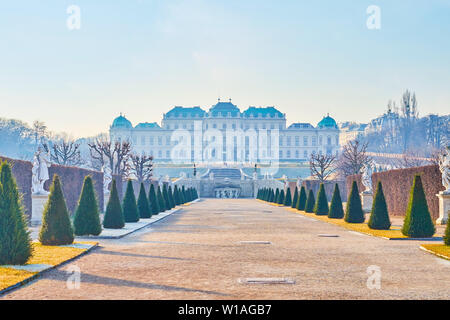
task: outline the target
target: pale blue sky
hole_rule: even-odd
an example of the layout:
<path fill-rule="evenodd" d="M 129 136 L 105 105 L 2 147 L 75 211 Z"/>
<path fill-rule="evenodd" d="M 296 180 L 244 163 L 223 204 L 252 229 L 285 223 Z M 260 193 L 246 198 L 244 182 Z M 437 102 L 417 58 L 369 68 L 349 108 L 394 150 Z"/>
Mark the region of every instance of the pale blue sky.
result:
<path fill-rule="evenodd" d="M 0 116 L 21 119 L 28 122 L 38 119 L 44 121 L 53 131 L 65 131 L 77 137 L 107 131 L 114 117 L 123 112 L 133 123 L 158 121 L 174 105 L 211 107 L 219 96 L 223 99 L 231 98 L 240 107 L 274 105 L 287 114 L 288 122 L 310 122 L 315 125 L 328 111 L 338 121 L 350 120 L 364 122 L 384 112 L 388 99 L 398 100 L 406 88 L 416 91 L 421 114 L 435 113 L 448 114 L 450 109 L 450 0 L 329 1 L 199 0 L 186 1 L 126 0 L 60 0 L 30 1 L 17 0 L 0 2 Z M 81 8 L 81 30 L 68 31 L 66 8 L 73 3 Z M 381 30 L 369 30 L 366 26 L 368 5 L 378 5 L 381 9 Z"/>

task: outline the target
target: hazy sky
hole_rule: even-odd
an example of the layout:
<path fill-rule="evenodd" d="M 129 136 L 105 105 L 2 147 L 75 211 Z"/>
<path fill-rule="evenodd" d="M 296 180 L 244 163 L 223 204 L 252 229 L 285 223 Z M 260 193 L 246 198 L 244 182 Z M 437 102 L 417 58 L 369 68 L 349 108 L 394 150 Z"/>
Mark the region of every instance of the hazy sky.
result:
<path fill-rule="evenodd" d="M 337 121 L 350 120 L 364 122 L 383 113 L 389 99 L 399 100 L 403 91 L 408 88 L 416 92 L 421 114 L 437 113 L 448 114 L 450 109 L 450 0 L 327 1 L 201 0 L 184 1 L 128 0 L 57 0 L 35 1 L 14 0 L 0 2 L 0 117 L 17 118 L 31 123 L 35 119 L 45 121 L 51 130 L 68 132 L 76 137 L 106 132 L 115 116 L 122 112 L 134 123 L 160 121 L 163 113 L 175 105 L 211 107 L 219 96 L 223 99 L 231 98 L 240 107 L 274 105 L 287 114 L 288 122 L 310 122 L 315 125 L 328 111 Z M 369 30 L 366 25 L 368 5 L 378 5 L 381 10 L 381 30 Z M 69 30 L 65 24 L 69 15 L 66 11 L 71 4 L 81 8 L 81 30 Z"/>

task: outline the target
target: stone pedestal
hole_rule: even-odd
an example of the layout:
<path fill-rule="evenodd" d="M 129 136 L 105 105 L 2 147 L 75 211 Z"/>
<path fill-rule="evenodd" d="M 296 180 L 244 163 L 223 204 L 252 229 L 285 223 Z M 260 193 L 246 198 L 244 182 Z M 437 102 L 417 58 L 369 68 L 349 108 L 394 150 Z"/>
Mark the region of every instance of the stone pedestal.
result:
<path fill-rule="evenodd" d="M 439 199 L 439 217 L 436 221 L 436 224 L 446 224 L 448 219 L 450 208 L 450 193 L 448 193 L 440 192 L 440 193 L 436 195 Z"/>
<path fill-rule="evenodd" d="M 362 206 L 364 212 L 369 212 L 372 210 L 373 198 L 373 194 L 374 193 L 365 191 L 360 193 Z"/>
<path fill-rule="evenodd" d="M 42 217 L 44 209 L 44 207 L 48 199 L 48 194 L 32 194 L 32 207 L 31 224 L 34 225 L 41 225 L 42 221 Z"/>

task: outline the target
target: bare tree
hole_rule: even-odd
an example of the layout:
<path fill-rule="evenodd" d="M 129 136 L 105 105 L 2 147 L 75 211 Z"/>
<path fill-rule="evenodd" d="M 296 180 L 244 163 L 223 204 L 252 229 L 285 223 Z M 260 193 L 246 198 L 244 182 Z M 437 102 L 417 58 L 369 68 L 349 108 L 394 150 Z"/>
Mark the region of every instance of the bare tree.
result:
<path fill-rule="evenodd" d="M 144 155 L 140 156 L 135 154 L 131 154 L 130 157 L 131 162 L 130 169 L 130 173 L 134 175 L 136 179 L 140 182 L 145 182 L 150 180 L 152 176 L 153 170 L 153 157 Z"/>
<path fill-rule="evenodd" d="M 51 161 L 58 164 L 62 165 L 73 166 L 79 166 L 85 163 L 81 156 L 80 151 L 80 144 L 73 141 L 67 140 L 61 140 L 59 141 L 53 142 L 50 148 L 50 153 Z M 48 153 L 49 146 L 45 143 L 46 144 L 42 144 Z"/>
<path fill-rule="evenodd" d="M 37 120 L 33 122 L 32 126 L 32 130 L 34 137 L 35 143 L 35 147 L 37 148 L 40 138 L 46 135 L 47 127 L 44 122 L 42 122 Z"/>
<path fill-rule="evenodd" d="M 356 140 L 350 141 L 344 147 L 341 155 L 338 161 L 337 166 L 338 170 L 345 176 L 356 174 L 360 174 L 362 169 L 366 164 L 370 164 L 372 161 L 371 157 L 367 155 L 368 142 L 362 143 L 357 139 Z"/>
<path fill-rule="evenodd" d="M 406 90 L 402 96 L 401 105 L 403 116 L 403 120 L 401 125 L 401 129 L 403 141 L 403 152 L 405 153 L 408 149 L 410 142 L 411 138 L 411 134 L 414 128 L 415 123 L 418 116 L 417 103 L 416 95 L 408 90 Z"/>
<path fill-rule="evenodd" d="M 115 158 L 114 164 L 114 168 L 113 172 L 118 175 L 124 177 L 128 176 L 130 168 L 129 165 L 129 160 L 131 149 L 131 143 L 127 141 L 121 141 L 123 142 L 116 141 L 114 144 L 113 155 Z"/>
<path fill-rule="evenodd" d="M 335 163 L 336 157 L 332 155 L 326 154 L 328 155 L 324 155 L 312 153 L 310 159 L 309 164 L 311 172 L 311 175 L 315 177 L 322 183 L 329 178 L 329 177 L 336 169 L 334 165 Z"/>
<path fill-rule="evenodd" d="M 88 143 L 89 150 L 90 154 L 92 167 L 99 170 L 108 162 L 112 173 L 114 168 L 114 156 L 113 151 L 111 147 L 111 142 L 105 139 L 101 139 L 97 138 L 95 141 Z"/>

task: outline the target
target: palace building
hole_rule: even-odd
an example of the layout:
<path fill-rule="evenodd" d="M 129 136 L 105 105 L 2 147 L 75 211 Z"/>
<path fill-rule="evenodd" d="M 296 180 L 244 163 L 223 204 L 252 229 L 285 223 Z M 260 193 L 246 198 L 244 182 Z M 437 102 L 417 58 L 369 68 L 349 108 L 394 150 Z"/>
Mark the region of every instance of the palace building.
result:
<path fill-rule="evenodd" d="M 286 115 L 272 106 L 268 107 L 250 107 L 242 111 L 230 101 L 225 102 L 219 101 L 207 111 L 199 107 L 186 107 L 176 106 L 163 115 L 162 124 L 144 122 L 133 126 L 131 122 L 122 115 L 113 120 L 110 130 L 111 141 L 122 141 L 127 140 L 132 143 L 133 153 L 152 155 L 157 162 L 170 162 L 175 160 L 183 162 L 205 162 L 209 161 L 242 163 L 247 162 L 270 162 L 277 161 L 284 162 L 308 160 L 312 153 L 337 155 L 340 149 L 339 140 L 339 129 L 335 120 L 327 115 L 315 127 L 309 123 L 293 123 L 287 127 Z"/>

